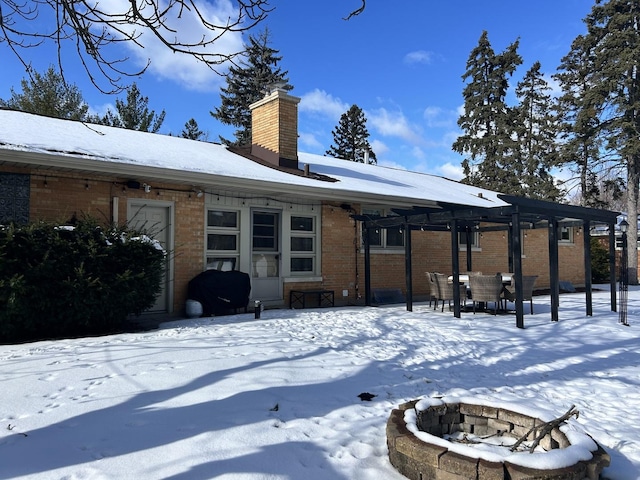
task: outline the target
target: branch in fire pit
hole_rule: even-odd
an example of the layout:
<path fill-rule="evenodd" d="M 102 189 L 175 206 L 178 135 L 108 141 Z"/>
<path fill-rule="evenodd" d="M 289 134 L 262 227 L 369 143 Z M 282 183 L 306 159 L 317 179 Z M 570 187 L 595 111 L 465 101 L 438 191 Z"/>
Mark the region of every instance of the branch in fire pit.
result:
<path fill-rule="evenodd" d="M 533 453 L 535 449 L 543 438 L 553 430 L 572 416 L 579 417 L 579 411 L 575 409 L 575 405 L 574 404 L 565 414 L 558 418 L 540 425 L 533 427 L 512 446 L 510 451 L 515 451 L 519 445 L 527 439 L 529 435 L 535 431 L 539 431 L 528 452 Z"/>

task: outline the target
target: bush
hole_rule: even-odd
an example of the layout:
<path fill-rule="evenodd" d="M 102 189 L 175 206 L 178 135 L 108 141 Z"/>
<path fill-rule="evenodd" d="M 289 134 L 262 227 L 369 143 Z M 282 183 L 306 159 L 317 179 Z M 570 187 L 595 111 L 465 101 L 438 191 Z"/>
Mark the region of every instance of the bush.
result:
<path fill-rule="evenodd" d="M 129 314 L 139 314 L 154 304 L 156 296 L 160 291 L 164 265 L 164 252 L 157 243 L 141 232 L 117 226 L 104 229 L 91 219 L 82 219 L 72 227 L 43 223 L 20 226 L 12 225 L 0 228 L 0 343 L 110 333 L 122 330 Z"/>
<path fill-rule="evenodd" d="M 590 243 L 591 251 L 591 259 L 592 281 L 594 283 L 608 283 L 610 280 L 609 253 L 607 249 L 599 242 L 597 237 L 591 237 Z"/>

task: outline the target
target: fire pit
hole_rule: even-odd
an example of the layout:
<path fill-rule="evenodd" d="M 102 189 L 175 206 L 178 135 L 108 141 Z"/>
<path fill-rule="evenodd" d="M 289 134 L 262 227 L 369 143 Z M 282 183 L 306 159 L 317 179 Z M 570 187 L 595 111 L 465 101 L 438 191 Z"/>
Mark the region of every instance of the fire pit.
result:
<path fill-rule="evenodd" d="M 610 457 L 591 437 L 568 424 L 540 418 L 539 412 L 527 414 L 522 413 L 522 407 L 504 403 L 492 404 L 486 400 L 446 397 L 417 400 L 404 404 L 393 410 L 387 424 L 387 440 L 390 461 L 399 472 L 410 479 L 421 480 L 446 478 L 453 480 L 463 479 L 492 480 L 508 479 L 517 480 L 567 480 L 598 479 L 602 469 L 610 465 Z"/>

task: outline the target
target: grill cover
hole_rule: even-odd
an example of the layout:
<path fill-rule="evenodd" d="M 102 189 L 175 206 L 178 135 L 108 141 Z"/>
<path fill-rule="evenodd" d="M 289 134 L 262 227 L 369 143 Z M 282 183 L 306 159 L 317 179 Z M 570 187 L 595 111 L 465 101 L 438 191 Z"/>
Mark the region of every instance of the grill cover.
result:
<path fill-rule="evenodd" d="M 195 277 L 189 282 L 188 289 L 188 299 L 195 300 L 202 304 L 204 316 L 219 315 L 234 312 L 239 308 L 246 308 L 248 304 L 251 287 L 249 275 L 246 273 L 238 271 L 230 271 L 206 270 Z"/>

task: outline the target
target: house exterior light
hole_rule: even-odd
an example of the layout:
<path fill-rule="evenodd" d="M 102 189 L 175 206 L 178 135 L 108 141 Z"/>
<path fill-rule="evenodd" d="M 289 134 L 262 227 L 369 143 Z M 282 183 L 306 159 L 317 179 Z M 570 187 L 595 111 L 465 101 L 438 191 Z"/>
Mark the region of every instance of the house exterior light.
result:
<path fill-rule="evenodd" d="M 620 223 L 620 229 L 622 233 L 627 233 L 628 227 L 629 225 L 627 221 L 623 219 Z"/>

